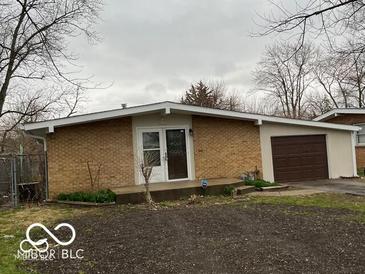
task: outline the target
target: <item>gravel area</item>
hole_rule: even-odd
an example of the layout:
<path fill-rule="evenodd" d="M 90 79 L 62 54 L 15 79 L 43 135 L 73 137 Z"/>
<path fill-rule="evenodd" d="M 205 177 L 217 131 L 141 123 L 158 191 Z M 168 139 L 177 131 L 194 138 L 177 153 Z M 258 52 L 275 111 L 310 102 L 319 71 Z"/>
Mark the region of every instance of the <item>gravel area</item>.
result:
<path fill-rule="evenodd" d="M 118 207 L 100 209 L 98 213 L 67 221 L 74 225 L 78 235 L 72 247 L 73 249 L 83 248 L 85 258 L 81 260 L 60 260 L 45 262 L 37 262 L 30 265 L 42 273 L 250 273 L 365 273 L 365 225 L 349 220 L 353 212 L 345 210 L 290 206 L 258 204 L 260 205 L 217 205 L 206 207 L 195 206 L 153 210 L 137 210 L 121 211 Z"/>

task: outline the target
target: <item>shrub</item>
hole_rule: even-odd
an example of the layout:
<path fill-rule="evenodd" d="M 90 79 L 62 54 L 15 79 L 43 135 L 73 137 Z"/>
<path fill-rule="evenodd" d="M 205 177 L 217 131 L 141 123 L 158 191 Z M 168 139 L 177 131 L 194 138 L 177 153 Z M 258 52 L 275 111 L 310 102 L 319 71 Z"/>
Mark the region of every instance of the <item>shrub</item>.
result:
<path fill-rule="evenodd" d="M 358 176 L 363 177 L 364 177 L 365 173 L 365 168 L 358 168 L 357 171 Z"/>
<path fill-rule="evenodd" d="M 72 201 L 85 202 L 106 203 L 115 202 L 116 198 L 116 194 L 110 190 L 99 190 L 101 191 L 93 192 L 81 192 L 67 193 L 69 194 L 64 193 L 60 193 L 58 196 L 58 200 L 65 201 Z"/>
<path fill-rule="evenodd" d="M 243 183 L 245 183 L 245 185 L 255 186 L 256 188 L 260 188 L 274 186 L 279 185 L 275 182 L 269 182 L 261 179 L 257 179 L 255 180 L 247 180 Z"/>
<path fill-rule="evenodd" d="M 227 196 L 232 196 L 233 193 L 235 189 L 233 186 L 225 186 L 223 192 L 224 195 Z"/>
<path fill-rule="evenodd" d="M 194 195 L 196 194 L 193 194 L 189 197 L 188 202 L 189 205 L 194 204 L 199 204 L 201 201 L 200 196 Z"/>

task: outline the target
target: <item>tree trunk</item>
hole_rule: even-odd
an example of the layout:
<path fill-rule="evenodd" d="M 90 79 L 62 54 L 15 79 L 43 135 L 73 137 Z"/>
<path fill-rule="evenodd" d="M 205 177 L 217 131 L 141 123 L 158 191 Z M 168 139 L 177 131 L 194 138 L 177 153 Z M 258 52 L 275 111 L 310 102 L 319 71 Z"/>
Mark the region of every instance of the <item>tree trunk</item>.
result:
<path fill-rule="evenodd" d="M 150 181 L 146 180 L 145 185 L 145 195 L 146 203 L 148 203 L 148 205 L 152 205 L 153 203 L 152 197 L 150 191 L 150 187 L 149 182 Z"/>
<path fill-rule="evenodd" d="M 11 77 L 14 72 L 13 69 L 17 53 L 16 50 L 16 45 L 20 28 L 22 24 L 26 14 L 26 9 L 27 1 L 25 1 L 18 21 L 13 34 L 11 43 L 9 59 L 7 67 L 7 70 L 4 78 L 3 83 L 0 89 L 0 115 L 2 114 L 5 101 L 7 95 L 7 91 L 9 86 Z"/>

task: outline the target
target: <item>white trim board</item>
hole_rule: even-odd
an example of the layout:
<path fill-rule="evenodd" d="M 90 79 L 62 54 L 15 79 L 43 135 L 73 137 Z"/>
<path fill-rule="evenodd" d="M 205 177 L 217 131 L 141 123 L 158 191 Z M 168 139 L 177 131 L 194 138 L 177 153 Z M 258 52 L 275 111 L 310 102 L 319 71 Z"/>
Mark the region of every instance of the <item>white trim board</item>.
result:
<path fill-rule="evenodd" d="M 365 114 L 365 109 L 356 109 L 346 108 L 348 109 L 342 108 L 337 108 L 339 109 L 334 109 L 323 114 L 313 119 L 313 121 L 325 121 L 329 119 L 330 118 L 335 117 L 342 114 Z"/>
<path fill-rule="evenodd" d="M 130 116 L 135 116 L 152 113 L 160 112 L 162 114 L 167 115 L 175 113 L 208 116 L 244 120 L 252 121 L 261 126 L 265 122 L 298 125 L 312 127 L 325 128 L 338 130 L 357 131 L 361 129 L 355 126 L 326 123 L 322 122 L 285 118 L 273 116 L 240 112 L 216 109 L 182 104 L 167 101 L 164 102 L 127 108 L 87 114 L 65 118 L 51 120 L 40 122 L 25 124 L 21 127 L 26 131 L 39 130 L 43 130 L 46 132 L 53 132 L 54 128 L 98 121 Z"/>

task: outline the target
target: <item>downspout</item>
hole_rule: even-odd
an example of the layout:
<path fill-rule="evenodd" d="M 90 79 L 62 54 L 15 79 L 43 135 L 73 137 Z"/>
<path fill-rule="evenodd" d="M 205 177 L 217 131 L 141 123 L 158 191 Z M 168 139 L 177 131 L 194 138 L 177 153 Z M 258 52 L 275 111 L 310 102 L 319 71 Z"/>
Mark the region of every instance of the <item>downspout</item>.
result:
<path fill-rule="evenodd" d="M 352 135 L 351 142 L 352 149 L 353 163 L 353 176 L 356 177 L 358 176 L 357 171 L 356 153 L 355 144 L 356 146 L 356 135 L 357 137 L 356 131 L 354 131 L 350 134 Z"/>
<path fill-rule="evenodd" d="M 41 140 L 43 143 L 44 157 L 44 164 L 45 180 L 45 184 L 46 192 L 45 190 L 46 200 L 48 200 L 49 196 L 48 179 L 48 167 L 47 150 L 47 142 L 45 137 L 37 136 L 38 135 L 33 135 L 28 133 L 24 130 L 22 131 L 26 134 L 25 135 L 35 139 Z"/>
<path fill-rule="evenodd" d="M 47 145 L 46 138 L 44 137 L 39 136 L 30 134 L 25 131 L 24 131 L 26 135 L 30 137 L 35 139 L 42 140 L 43 144 L 43 148 L 45 153 L 47 152 Z"/>
<path fill-rule="evenodd" d="M 260 158 L 261 164 L 261 178 L 265 180 L 275 181 L 274 180 L 273 175 L 271 179 L 270 177 L 270 170 L 268 173 L 268 169 L 266 165 L 267 164 L 267 160 L 266 162 L 265 158 L 267 154 L 266 152 L 265 154 L 265 134 L 263 131 L 263 126 L 262 128 L 263 122 L 261 119 L 259 119 L 254 123 L 256 127 L 257 126 L 258 126 L 259 132 L 259 141 L 261 160 Z"/>

